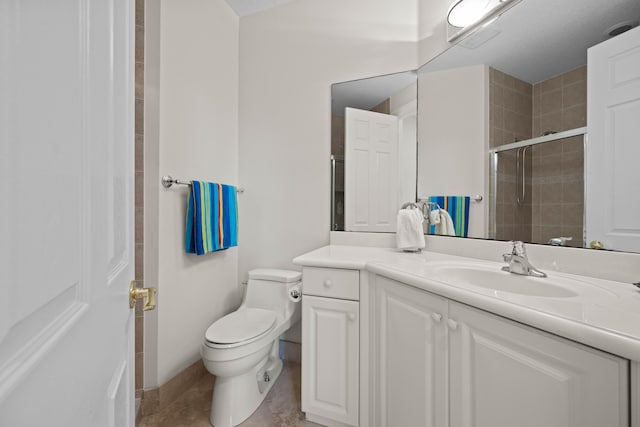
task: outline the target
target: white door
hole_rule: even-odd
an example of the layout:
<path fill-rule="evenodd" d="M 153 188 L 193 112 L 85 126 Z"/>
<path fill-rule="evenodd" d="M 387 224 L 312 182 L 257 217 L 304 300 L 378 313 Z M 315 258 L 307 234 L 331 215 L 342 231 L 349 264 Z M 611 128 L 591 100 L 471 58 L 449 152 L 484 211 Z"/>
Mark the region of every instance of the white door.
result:
<path fill-rule="evenodd" d="M 128 304 L 128 285 L 133 276 L 133 83 L 134 9 L 132 0 L 3 0 L 0 4 L 0 380 L 0 426 L 133 426 L 133 313 Z"/>
<path fill-rule="evenodd" d="M 586 222 L 587 242 L 601 241 L 606 249 L 640 252 L 640 192 L 638 188 L 638 163 L 640 155 L 640 27 L 588 49 L 588 103 L 587 116 L 588 134 L 586 156 Z"/>
<path fill-rule="evenodd" d="M 526 327 L 465 305 L 449 302 L 449 331 L 450 411 L 450 427 L 624 427 L 629 426 L 628 377 L 628 361 L 606 353 Z"/>
<path fill-rule="evenodd" d="M 376 320 L 371 330 L 374 337 L 372 388 L 374 392 L 374 403 L 375 412 L 372 417 L 377 427 L 415 426 L 432 427 L 448 426 L 448 387 L 446 329 L 444 325 L 447 314 L 447 300 L 380 276 L 375 276 L 375 307 L 373 311 Z"/>
<path fill-rule="evenodd" d="M 345 108 L 345 231 L 396 232 L 396 215 L 399 208 L 397 199 L 398 187 L 398 120 L 395 116 L 350 108 Z"/>
<path fill-rule="evenodd" d="M 353 426 L 358 426 L 358 383 L 359 361 L 359 302 L 331 298 L 317 297 L 305 295 L 302 300 L 302 319 L 304 343 L 302 353 L 302 410 L 306 413 L 309 420 L 325 423 L 326 419 Z"/>

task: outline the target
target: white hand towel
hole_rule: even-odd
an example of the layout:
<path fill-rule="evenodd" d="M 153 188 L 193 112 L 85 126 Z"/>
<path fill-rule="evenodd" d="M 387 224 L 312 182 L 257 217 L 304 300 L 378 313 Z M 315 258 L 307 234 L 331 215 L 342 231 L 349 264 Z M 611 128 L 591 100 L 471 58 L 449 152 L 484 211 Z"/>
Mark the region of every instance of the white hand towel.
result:
<path fill-rule="evenodd" d="M 442 235 L 446 235 L 455 236 L 455 230 L 454 225 L 452 219 L 450 215 L 447 211 L 443 209 L 439 209 L 439 222 L 436 226 L 436 233 Z"/>
<path fill-rule="evenodd" d="M 440 213 L 440 209 L 431 209 L 429 213 L 429 221 L 431 225 L 435 225 L 440 224 L 441 220 Z"/>
<path fill-rule="evenodd" d="M 420 209 L 402 209 L 398 212 L 397 219 L 397 228 L 396 237 L 397 247 L 402 250 L 411 251 L 422 249 L 425 247 L 424 233 L 422 224 L 424 219 L 423 215 Z"/>

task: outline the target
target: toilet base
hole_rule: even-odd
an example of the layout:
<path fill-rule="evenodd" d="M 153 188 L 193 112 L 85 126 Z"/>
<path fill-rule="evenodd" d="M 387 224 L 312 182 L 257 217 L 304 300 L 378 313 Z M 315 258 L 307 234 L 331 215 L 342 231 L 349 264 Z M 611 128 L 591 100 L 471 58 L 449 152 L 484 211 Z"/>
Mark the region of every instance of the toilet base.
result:
<path fill-rule="evenodd" d="M 217 377 L 214 385 L 210 421 L 214 427 L 234 427 L 241 423 L 251 416 L 263 401 L 282 371 L 283 363 L 278 354 L 276 341 L 266 360 L 247 372 L 238 376 L 221 378 Z"/>

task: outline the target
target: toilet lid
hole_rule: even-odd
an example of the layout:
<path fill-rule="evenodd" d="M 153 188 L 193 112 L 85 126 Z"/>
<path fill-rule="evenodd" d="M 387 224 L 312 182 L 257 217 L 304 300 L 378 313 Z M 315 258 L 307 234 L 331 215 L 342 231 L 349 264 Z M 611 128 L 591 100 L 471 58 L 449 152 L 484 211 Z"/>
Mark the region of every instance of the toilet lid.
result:
<path fill-rule="evenodd" d="M 272 328 L 276 321 L 276 315 L 273 311 L 256 308 L 245 308 L 231 313 L 221 318 L 212 324 L 207 330 L 205 336 L 206 340 L 213 343 L 226 344 L 230 344 L 249 340 L 264 333 Z"/>

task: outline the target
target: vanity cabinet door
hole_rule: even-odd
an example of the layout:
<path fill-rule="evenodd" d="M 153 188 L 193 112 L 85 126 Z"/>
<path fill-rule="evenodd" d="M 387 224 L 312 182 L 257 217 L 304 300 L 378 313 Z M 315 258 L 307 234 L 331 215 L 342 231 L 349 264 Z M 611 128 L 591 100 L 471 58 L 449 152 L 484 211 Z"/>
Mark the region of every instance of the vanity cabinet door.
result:
<path fill-rule="evenodd" d="M 359 302 L 304 295 L 302 301 L 302 410 L 309 420 L 327 424 L 334 422 L 356 427 L 358 423 L 359 323 Z"/>
<path fill-rule="evenodd" d="M 551 335 L 458 303 L 449 302 L 450 391 L 451 427 L 605 427 L 628 427 L 628 361 Z"/>
<path fill-rule="evenodd" d="M 446 332 L 447 300 L 381 276 L 375 276 L 372 311 L 374 322 L 371 330 L 372 362 L 371 388 L 374 394 L 372 424 L 378 427 L 418 426 L 423 427 L 440 427 L 448 425 L 447 401 L 448 397 L 447 374 L 447 355 Z"/>

